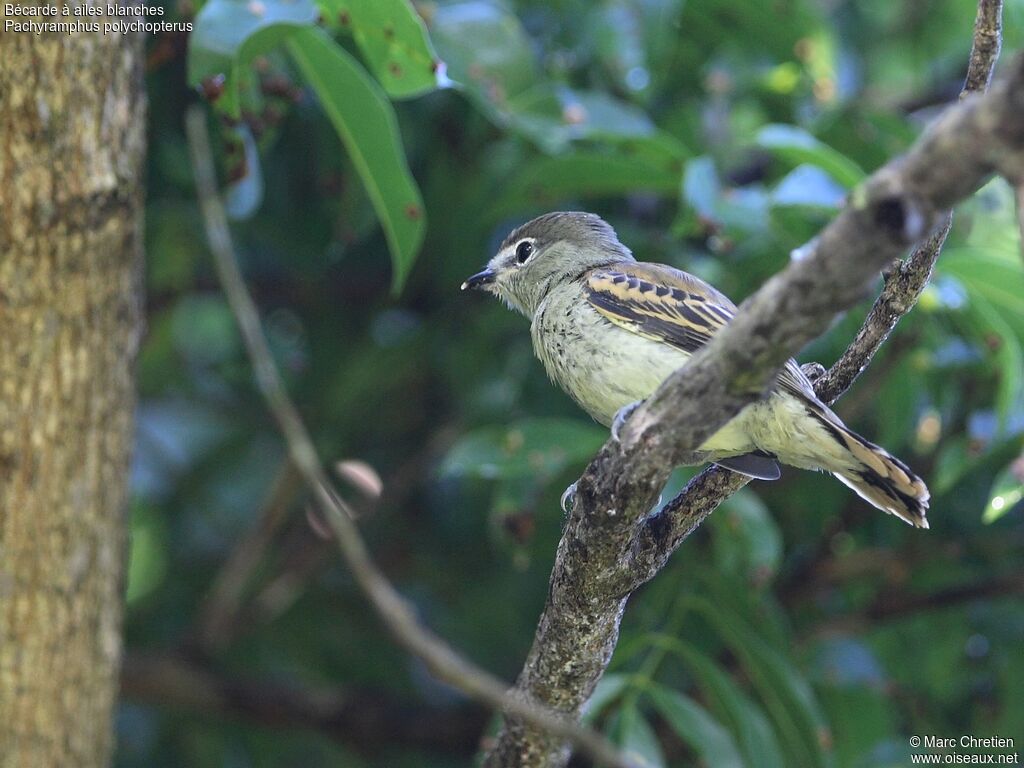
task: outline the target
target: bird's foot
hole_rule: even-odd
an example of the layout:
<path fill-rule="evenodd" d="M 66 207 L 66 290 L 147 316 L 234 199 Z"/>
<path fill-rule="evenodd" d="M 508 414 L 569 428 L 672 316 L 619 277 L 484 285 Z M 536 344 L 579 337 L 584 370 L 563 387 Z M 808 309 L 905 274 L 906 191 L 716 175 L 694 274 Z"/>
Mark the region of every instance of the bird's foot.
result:
<path fill-rule="evenodd" d="M 574 505 L 577 488 L 577 482 L 574 482 L 566 488 L 560 499 L 560 505 L 563 513 L 568 514 Z"/>
<path fill-rule="evenodd" d="M 620 442 L 620 436 L 621 430 L 630 417 L 643 402 L 642 400 L 630 403 L 624 406 L 617 411 L 613 419 L 611 427 L 611 437 L 616 442 Z"/>

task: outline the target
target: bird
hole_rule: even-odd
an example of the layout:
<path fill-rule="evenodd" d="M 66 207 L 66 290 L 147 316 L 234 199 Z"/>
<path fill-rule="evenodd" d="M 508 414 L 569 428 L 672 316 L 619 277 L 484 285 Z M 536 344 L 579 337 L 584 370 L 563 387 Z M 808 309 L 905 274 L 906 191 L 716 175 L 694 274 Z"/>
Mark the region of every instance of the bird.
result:
<path fill-rule="evenodd" d="M 613 438 L 629 413 L 736 315 L 736 305 L 712 286 L 697 277 L 665 264 L 638 262 L 606 221 L 592 213 L 560 210 L 542 215 L 512 230 L 483 270 L 466 279 L 461 290 L 478 289 L 492 294 L 529 319 L 533 349 L 551 379 L 596 421 L 612 428 Z M 927 528 L 928 488 L 906 464 L 848 428 L 838 416 L 816 396 L 812 384 L 794 359 L 788 360 L 769 395 L 746 407 L 699 446 L 699 457 L 754 478 L 772 480 L 780 476 L 779 464 L 831 473 L 870 504 L 918 528 Z"/>

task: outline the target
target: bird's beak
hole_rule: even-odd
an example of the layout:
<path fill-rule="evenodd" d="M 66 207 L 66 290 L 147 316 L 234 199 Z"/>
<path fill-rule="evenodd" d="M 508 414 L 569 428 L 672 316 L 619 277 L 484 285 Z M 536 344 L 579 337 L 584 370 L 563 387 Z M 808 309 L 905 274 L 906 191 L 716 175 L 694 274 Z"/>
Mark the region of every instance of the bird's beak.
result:
<path fill-rule="evenodd" d="M 461 290 L 474 289 L 480 289 L 495 282 L 496 274 L 492 269 L 486 269 L 473 275 L 464 281 L 461 286 Z"/>

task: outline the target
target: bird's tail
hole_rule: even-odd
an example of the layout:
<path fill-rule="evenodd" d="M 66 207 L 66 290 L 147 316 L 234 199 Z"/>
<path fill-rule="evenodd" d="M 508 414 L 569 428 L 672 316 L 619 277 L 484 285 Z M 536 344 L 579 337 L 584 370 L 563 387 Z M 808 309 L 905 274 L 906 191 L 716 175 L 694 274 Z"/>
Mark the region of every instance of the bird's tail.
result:
<path fill-rule="evenodd" d="M 897 516 L 912 526 L 925 529 L 929 527 L 926 515 L 930 494 L 923 480 L 898 459 L 879 446 L 868 441 L 848 428 L 828 410 L 823 408 L 821 412 L 811 412 L 832 435 L 852 461 L 843 462 L 844 466 L 828 468 L 838 479 L 875 507 Z"/>

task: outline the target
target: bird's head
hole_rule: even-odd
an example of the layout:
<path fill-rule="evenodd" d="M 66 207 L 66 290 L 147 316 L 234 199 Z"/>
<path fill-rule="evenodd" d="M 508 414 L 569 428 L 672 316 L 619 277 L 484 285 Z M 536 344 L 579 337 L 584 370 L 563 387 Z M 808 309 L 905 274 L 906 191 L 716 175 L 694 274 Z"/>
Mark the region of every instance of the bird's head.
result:
<path fill-rule="evenodd" d="M 620 243 L 613 228 L 599 216 L 583 212 L 555 212 L 540 216 L 513 230 L 505 239 L 484 270 L 468 278 L 462 285 L 463 290 L 474 288 L 492 293 L 528 317 L 532 317 L 538 306 L 553 287 L 578 278 L 591 269 L 633 259 L 630 251 Z"/>

